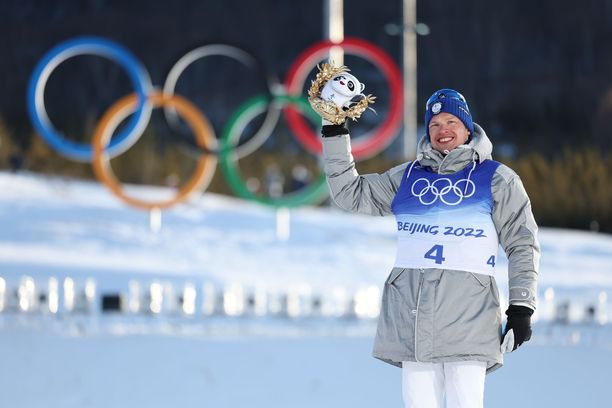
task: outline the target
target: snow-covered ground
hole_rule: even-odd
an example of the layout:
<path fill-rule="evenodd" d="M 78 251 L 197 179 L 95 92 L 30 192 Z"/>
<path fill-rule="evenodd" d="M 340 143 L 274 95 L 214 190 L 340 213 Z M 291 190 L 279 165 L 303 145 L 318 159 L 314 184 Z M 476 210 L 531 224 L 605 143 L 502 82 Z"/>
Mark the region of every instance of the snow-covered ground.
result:
<path fill-rule="evenodd" d="M 358 293 L 376 295 L 394 259 L 394 219 L 351 215 L 332 208 L 304 208 L 291 210 L 289 239 L 278 239 L 275 211 L 236 199 L 207 194 L 163 213 L 161 230 L 151 231 L 148 214 L 125 207 L 98 184 L 37 175 L 0 173 L 0 277 L 5 281 L 5 309 L 0 315 L 0 407 L 157 407 L 178 406 L 233 407 L 344 407 L 401 406 L 400 370 L 370 358 L 375 319 L 357 319 L 340 306 Z M 539 320 L 533 341 L 507 357 L 505 367 L 487 378 L 486 407 L 600 407 L 609 404 L 609 371 L 612 366 L 612 330 L 609 324 L 598 325 L 612 315 L 607 297 L 612 294 L 612 236 L 601 234 L 561 230 L 541 229 L 542 253 Z M 61 296 L 67 276 L 80 293 L 88 279 L 94 279 L 97 287 L 85 313 L 69 313 L 60 299 L 57 314 L 48 311 L 17 312 L 7 299 L 23 284 L 23 276 L 29 276 L 39 290 L 48 294 L 49 277 L 57 278 Z M 141 313 L 144 304 L 134 305 L 134 285 L 140 285 L 140 295 L 156 282 L 185 298 L 184 288 L 193 286 L 197 301 L 194 316 L 165 310 L 161 314 Z M 260 313 L 253 308 L 250 316 L 207 316 L 201 309 L 206 286 L 219 292 L 234 287 L 233 294 L 262 293 L 268 296 Z M 119 293 L 133 311 L 113 315 L 100 313 L 100 297 L 105 293 Z M 271 298 L 283 294 L 285 311 L 274 315 Z M 505 292 L 505 261 L 498 262 L 497 281 Z M 133 188 L 137 195 L 169 194 L 161 189 Z M 305 304 L 320 297 L 318 315 Z M 555 316 L 573 324 L 561 325 L 548 320 Z"/>

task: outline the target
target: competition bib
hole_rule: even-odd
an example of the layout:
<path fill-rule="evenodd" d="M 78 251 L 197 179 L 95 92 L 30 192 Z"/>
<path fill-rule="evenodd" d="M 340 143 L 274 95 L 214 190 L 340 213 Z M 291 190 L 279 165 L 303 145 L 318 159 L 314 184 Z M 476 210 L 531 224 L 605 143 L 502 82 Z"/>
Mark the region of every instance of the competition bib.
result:
<path fill-rule="evenodd" d="M 493 201 L 491 191 L 491 183 L 493 175 L 500 163 L 491 160 L 487 160 L 474 167 L 470 165 L 458 172 L 451 174 L 439 174 L 426 170 L 417 164 L 407 167 L 398 191 L 391 205 L 397 221 L 398 244 L 395 266 L 402 268 L 435 268 L 460 270 L 490 275 L 494 275 L 497 254 L 499 245 L 497 233 L 492 220 Z"/>

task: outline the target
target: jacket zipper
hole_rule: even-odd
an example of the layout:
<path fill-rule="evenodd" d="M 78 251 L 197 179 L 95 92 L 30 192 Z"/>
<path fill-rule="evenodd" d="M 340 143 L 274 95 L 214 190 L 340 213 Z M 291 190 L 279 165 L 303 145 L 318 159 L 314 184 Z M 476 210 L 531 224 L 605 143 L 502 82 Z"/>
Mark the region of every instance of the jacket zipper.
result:
<path fill-rule="evenodd" d="M 417 344 L 418 322 L 418 316 L 420 304 L 421 291 L 424 278 L 424 269 L 420 267 L 420 276 L 418 293 L 417 298 L 416 310 L 415 319 L 415 323 L 414 328 L 415 326 L 414 337 L 414 346 L 415 358 L 416 362 L 419 362 L 418 357 Z"/>
<path fill-rule="evenodd" d="M 438 172 L 436 173 L 441 174 L 441 169 L 444 162 L 448 156 L 448 154 L 446 154 L 443 158 L 438 167 Z"/>

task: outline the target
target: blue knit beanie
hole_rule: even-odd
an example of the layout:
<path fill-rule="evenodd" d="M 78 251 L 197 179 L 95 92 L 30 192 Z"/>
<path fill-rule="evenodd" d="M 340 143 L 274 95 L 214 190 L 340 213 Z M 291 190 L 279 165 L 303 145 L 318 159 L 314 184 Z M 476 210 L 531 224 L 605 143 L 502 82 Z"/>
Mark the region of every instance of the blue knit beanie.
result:
<path fill-rule="evenodd" d="M 474 127 L 471 114 L 465 98 L 457 91 L 450 89 L 440 89 L 432 94 L 432 96 L 427 100 L 425 115 L 425 126 L 428 138 L 429 136 L 429 123 L 432 117 L 442 112 L 450 113 L 460 119 L 470 132 L 470 136 L 472 136 L 474 132 Z"/>

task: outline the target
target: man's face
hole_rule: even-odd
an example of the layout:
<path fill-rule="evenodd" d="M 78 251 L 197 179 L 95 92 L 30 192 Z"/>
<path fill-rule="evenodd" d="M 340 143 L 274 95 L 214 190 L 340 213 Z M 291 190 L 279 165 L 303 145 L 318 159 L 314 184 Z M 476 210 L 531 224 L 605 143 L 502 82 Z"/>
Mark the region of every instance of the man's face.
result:
<path fill-rule="evenodd" d="M 429 127 L 430 142 L 434 149 L 442 153 L 449 152 L 466 142 L 469 136 L 469 131 L 460 119 L 453 115 L 445 112 L 443 112 L 436 115 L 430 120 Z"/>

